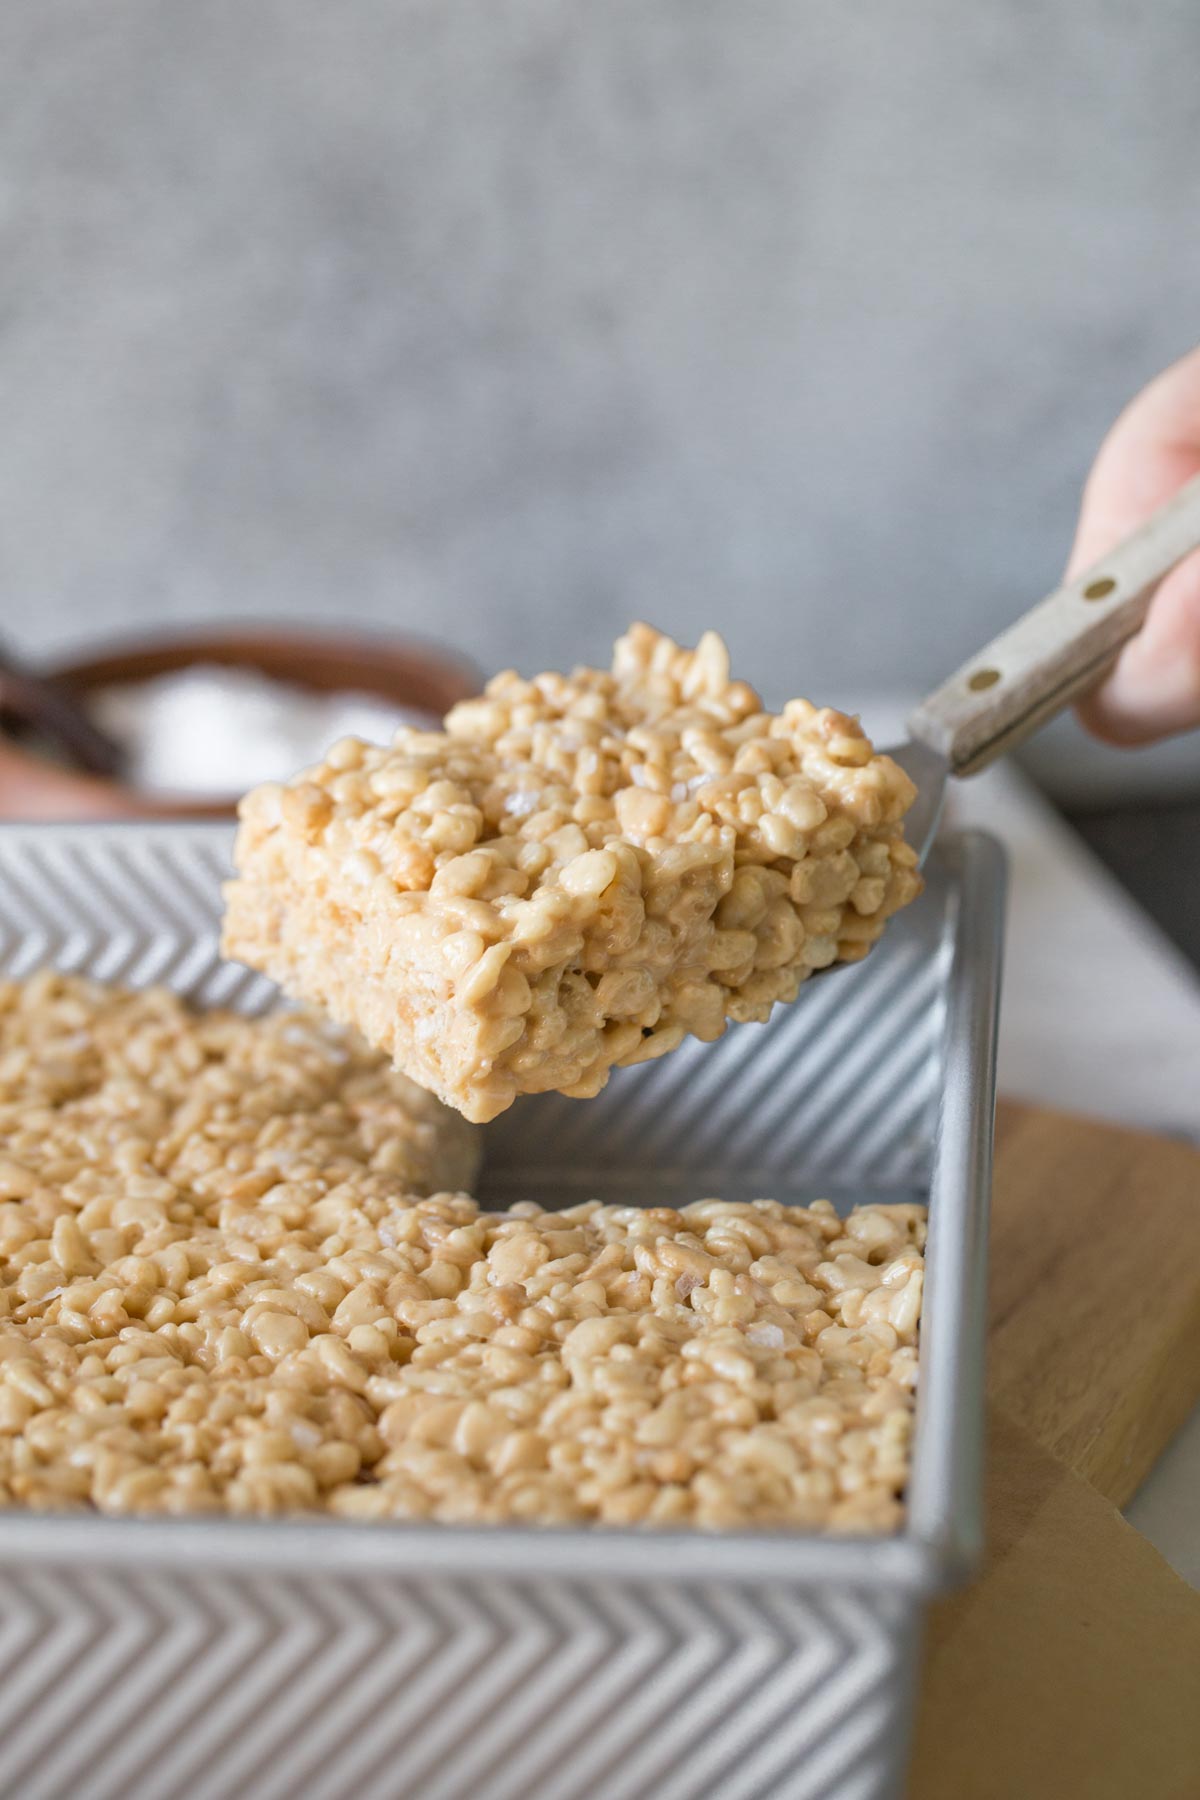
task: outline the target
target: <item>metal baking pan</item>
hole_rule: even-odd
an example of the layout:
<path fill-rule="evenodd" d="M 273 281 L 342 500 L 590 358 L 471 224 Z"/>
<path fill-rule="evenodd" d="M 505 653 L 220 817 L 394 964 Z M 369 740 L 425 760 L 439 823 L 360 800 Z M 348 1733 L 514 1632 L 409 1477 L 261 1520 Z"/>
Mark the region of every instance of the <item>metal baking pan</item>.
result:
<path fill-rule="evenodd" d="M 928 890 L 864 963 L 823 980 L 766 1026 L 735 1027 L 716 1046 L 691 1045 L 648 1067 L 620 1072 L 596 1101 L 525 1100 L 488 1129 L 484 1192 L 488 1201 L 732 1197 L 928 1198 L 931 1210 L 917 1427 L 906 1526 L 896 1537 L 846 1539 L 776 1531 L 717 1535 L 574 1528 L 545 1529 L 0 1514 L 0 1794 L 27 1800 L 469 1800 L 858 1800 L 902 1792 L 922 1613 L 930 1596 L 967 1574 L 979 1547 L 985 1263 L 1003 890 L 1002 854 L 987 837 L 948 837 L 928 868 Z M 19 976 L 47 963 L 137 985 L 164 981 L 203 1004 L 267 1007 L 271 986 L 218 958 L 219 889 L 231 846 L 227 826 L 130 824 L 0 827 L 0 972 Z"/>

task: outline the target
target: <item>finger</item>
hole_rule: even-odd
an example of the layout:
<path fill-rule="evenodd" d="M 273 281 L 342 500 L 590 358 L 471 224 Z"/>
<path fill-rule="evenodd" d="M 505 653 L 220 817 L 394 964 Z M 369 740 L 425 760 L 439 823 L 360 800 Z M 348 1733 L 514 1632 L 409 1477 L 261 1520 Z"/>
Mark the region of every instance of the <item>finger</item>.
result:
<path fill-rule="evenodd" d="M 1098 562 L 1200 469 L 1200 353 L 1198 349 L 1152 382 L 1121 415 L 1102 446 L 1085 489 L 1077 534 L 1068 567 L 1069 580 Z M 1113 743 L 1133 746 L 1200 725 L 1200 555 L 1183 563 L 1157 590 L 1140 633 L 1125 646 L 1107 678 L 1076 707 L 1082 722 L 1097 735 Z"/>
<path fill-rule="evenodd" d="M 1199 348 L 1154 379 L 1124 410 L 1105 438 L 1086 483 L 1069 571 L 1073 575 L 1099 559 L 1176 491 L 1200 466 L 1200 352 Z"/>
<path fill-rule="evenodd" d="M 1196 442 L 1173 441 L 1169 443 L 1147 441 L 1140 432 L 1106 440 L 1085 488 L 1076 535 L 1065 574 L 1069 581 L 1101 560 L 1200 471 L 1200 397 L 1198 393 L 1195 423 Z"/>
<path fill-rule="evenodd" d="M 1124 647 L 1112 669 L 1100 685 L 1080 701 L 1076 710 L 1085 727 L 1107 742 L 1130 747 L 1200 727 L 1200 556 L 1198 552 L 1176 568 L 1158 588 L 1141 631 Z"/>

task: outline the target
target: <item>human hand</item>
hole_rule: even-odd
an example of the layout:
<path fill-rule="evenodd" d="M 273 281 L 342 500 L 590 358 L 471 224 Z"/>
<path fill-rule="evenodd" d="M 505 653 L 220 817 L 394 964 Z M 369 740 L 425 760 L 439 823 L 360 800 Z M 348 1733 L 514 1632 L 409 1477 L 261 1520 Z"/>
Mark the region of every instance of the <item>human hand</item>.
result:
<path fill-rule="evenodd" d="M 1072 579 L 1101 558 L 1200 471 L 1200 352 L 1198 348 L 1154 379 L 1120 415 L 1102 445 L 1086 485 L 1067 577 Z M 1077 704 L 1078 717 L 1093 734 L 1107 742 L 1127 746 L 1143 744 L 1200 726 L 1200 555 L 1198 551 L 1176 567 L 1155 592 L 1142 630 L 1126 644 L 1107 676 Z"/>

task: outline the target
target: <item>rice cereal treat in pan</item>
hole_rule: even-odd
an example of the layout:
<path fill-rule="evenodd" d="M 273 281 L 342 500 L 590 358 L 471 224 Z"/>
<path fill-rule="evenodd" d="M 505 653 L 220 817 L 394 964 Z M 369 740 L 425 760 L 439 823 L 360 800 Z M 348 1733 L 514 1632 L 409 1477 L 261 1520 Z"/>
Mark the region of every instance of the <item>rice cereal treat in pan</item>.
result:
<path fill-rule="evenodd" d="M 555 1090 L 586 1097 L 602 1089 L 612 1069 L 664 1055 L 690 1034 L 708 1042 L 732 1021 L 763 1020 L 816 969 L 862 957 L 922 884 L 901 824 L 916 792 L 901 768 L 874 750 L 855 719 L 796 699 L 772 716 L 749 686 L 730 679 L 726 647 L 710 632 L 693 652 L 641 624 L 617 643 L 611 670 L 494 678 L 480 698 L 458 704 L 437 733 L 403 728 L 387 749 L 343 739 L 318 766 L 285 786 L 263 785 L 244 799 L 225 927 L 225 951 L 361 1032 L 416 1081 L 476 1120 L 492 1119 L 522 1093 Z"/>
<path fill-rule="evenodd" d="M 163 1117 L 141 1062 L 157 1002 L 149 1000 L 121 1069 L 112 1050 L 121 1010 L 108 1023 L 110 1078 L 93 1094 L 51 1053 L 37 1057 L 44 1079 L 35 1098 L 8 1035 L 0 1123 L 0 1507 L 90 1507 L 106 1513 L 332 1513 L 347 1518 L 890 1531 L 900 1524 L 912 1426 L 926 1221 L 921 1206 L 861 1207 L 843 1221 L 825 1201 L 805 1208 L 706 1201 L 683 1208 L 577 1206 L 556 1214 L 527 1204 L 496 1215 L 462 1194 L 415 1198 L 337 1109 L 315 1128 L 304 1110 L 260 1115 L 260 1091 L 237 1080 L 203 1081 L 194 1107 Z M 37 1124 L 23 1127 L 8 1100 L 19 1089 Z"/>
<path fill-rule="evenodd" d="M 350 1034 L 311 1013 L 283 1012 L 254 1020 L 226 1010 L 196 1011 L 164 987 L 137 991 L 47 970 L 24 982 L 0 981 L 0 1157 L 9 1176 L 0 1175 L 0 1201 L 22 1198 L 30 1180 L 86 1181 L 109 1162 L 115 1171 L 203 1183 L 207 1192 L 261 1194 L 281 1183 L 320 1182 L 329 1186 L 352 1174 L 385 1175 L 411 1196 L 472 1186 L 480 1161 L 479 1132 Z M 15 1169 L 23 1173 L 11 1192 L 5 1183 Z"/>

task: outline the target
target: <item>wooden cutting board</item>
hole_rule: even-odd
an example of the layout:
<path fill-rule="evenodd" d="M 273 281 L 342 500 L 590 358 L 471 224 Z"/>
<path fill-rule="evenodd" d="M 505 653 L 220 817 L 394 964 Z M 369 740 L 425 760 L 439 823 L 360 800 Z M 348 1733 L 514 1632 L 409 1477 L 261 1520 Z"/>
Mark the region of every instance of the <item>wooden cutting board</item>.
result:
<path fill-rule="evenodd" d="M 998 1114 L 990 1267 L 989 1387 L 992 1398 L 1051 1452 L 1119 1506 L 1130 1500 L 1172 1436 L 1200 1400 L 1200 1151 L 1186 1144 L 1033 1108 L 1002 1105 Z"/>
<path fill-rule="evenodd" d="M 1200 1599 L 1118 1513 L 1200 1396 L 1200 1152 L 1183 1145 L 1031 1108 L 1002 1107 L 998 1122 L 991 1261 L 987 1555 L 979 1581 L 931 1613 L 911 1782 L 913 1800 L 1195 1800 L 1200 1793 Z"/>

